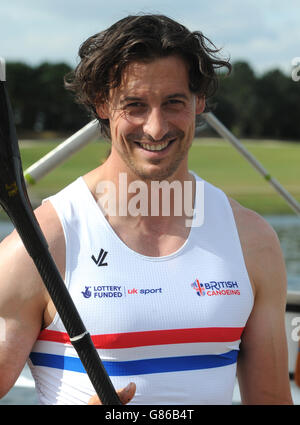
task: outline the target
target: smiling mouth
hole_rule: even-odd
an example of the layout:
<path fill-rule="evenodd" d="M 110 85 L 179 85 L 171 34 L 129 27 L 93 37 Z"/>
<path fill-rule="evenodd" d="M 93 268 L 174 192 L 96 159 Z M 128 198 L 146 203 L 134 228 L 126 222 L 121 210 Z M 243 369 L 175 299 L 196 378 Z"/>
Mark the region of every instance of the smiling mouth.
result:
<path fill-rule="evenodd" d="M 165 149 L 176 140 L 174 139 L 173 139 L 163 143 L 150 144 L 146 143 L 135 142 L 143 149 L 149 151 L 161 151 Z"/>

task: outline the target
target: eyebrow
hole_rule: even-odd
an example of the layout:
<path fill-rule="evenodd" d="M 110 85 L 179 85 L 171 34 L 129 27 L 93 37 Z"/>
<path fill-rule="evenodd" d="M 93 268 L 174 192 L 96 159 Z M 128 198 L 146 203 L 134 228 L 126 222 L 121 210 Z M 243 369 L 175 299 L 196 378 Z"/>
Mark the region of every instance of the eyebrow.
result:
<path fill-rule="evenodd" d="M 142 101 L 145 99 L 143 97 L 133 96 L 125 96 L 124 98 L 120 100 L 120 103 L 123 104 L 127 102 L 131 102 Z M 169 95 L 164 99 L 181 98 L 187 100 L 188 100 L 188 96 L 186 94 L 182 93 L 174 93 Z"/>
<path fill-rule="evenodd" d="M 182 98 L 186 100 L 188 100 L 188 96 L 186 94 L 182 93 L 173 93 L 175 94 L 171 94 L 166 97 L 167 99 L 174 98 Z"/>

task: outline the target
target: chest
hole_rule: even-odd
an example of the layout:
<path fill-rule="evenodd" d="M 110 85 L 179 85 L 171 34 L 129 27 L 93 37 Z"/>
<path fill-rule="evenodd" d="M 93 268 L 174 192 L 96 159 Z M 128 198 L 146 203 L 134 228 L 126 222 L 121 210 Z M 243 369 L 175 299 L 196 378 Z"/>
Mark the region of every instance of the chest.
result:
<path fill-rule="evenodd" d="M 202 327 L 243 327 L 251 309 L 251 296 L 246 276 L 241 267 L 237 267 L 226 259 L 200 249 L 187 249 L 186 254 L 176 255 L 168 259 L 155 259 L 140 257 L 122 256 L 111 250 L 100 250 L 98 255 L 77 262 L 76 266 L 69 275 L 69 289 L 83 319 L 92 333 L 103 334 L 143 331 L 150 331 L 160 329 L 176 329 Z"/>
<path fill-rule="evenodd" d="M 175 223 L 172 229 L 165 230 L 160 228 L 161 224 L 158 220 L 156 227 L 155 223 L 149 228 L 145 229 L 142 225 L 133 228 L 125 225 L 118 225 L 115 223 L 111 223 L 114 229 L 114 231 L 121 241 L 131 250 L 142 255 L 152 257 L 162 257 L 170 255 L 178 251 L 184 244 L 189 237 L 190 229 L 182 224 L 181 222 Z"/>

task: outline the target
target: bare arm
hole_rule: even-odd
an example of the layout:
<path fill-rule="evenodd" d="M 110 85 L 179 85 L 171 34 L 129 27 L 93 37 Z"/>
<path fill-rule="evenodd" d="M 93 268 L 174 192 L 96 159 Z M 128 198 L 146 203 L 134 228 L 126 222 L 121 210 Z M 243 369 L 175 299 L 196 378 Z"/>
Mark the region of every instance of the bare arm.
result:
<path fill-rule="evenodd" d="M 4 396 L 15 383 L 23 368 L 42 327 L 47 327 L 51 322 L 55 314 L 55 308 L 31 258 L 27 253 L 17 233 L 15 231 L 0 244 L 0 317 L 4 319 L 6 337 L 4 341 L 0 341 L 0 399 Z M 52 205 L 48 202 L 44 204 L 36 211 L 36 215 L 48 242 L 50 251 L 62 276 L 64 276 L 65 264 L 65 243 L 61 225 Z M 118 394 L 122 404 L 128 403 L 135 394 L 135 384 L 131 383 L 128 387 L 119 390 Z M 99 397 L 95 396 L 90 399 L 89 404 L 101 404 Z"/>
<path fill-rule="evenodd" d="M 0 317 L 4 319 L 5 327 L 5 340 L 0 342 L 0 397 L 4 396 L 14 384 L 22 370 L 34 343 L 43 325 L 44 319 L 49 306 L 49 297 L 32 260 L 26 251 L 17 233 L 15 231 L 0 244 Z M 52 253 L 62 273 L 63 272 L 64 262 L 64 242 L 59 222 L 51 205 L 46 203 L 38 209 L 36 213 L 47 239 Z"/>
<path fill-rule="evenodd" d="M 245 328 L 242 338 L 241 348 L 238 360 L 238 377 L 243 404 L 292 404 L 288 371 L 288 355 L 285 328 L 285 312 L 287 287 L 285 266 L 279 242 L 275 231 L 259 216 L 250 210 L 234 208 L 248 273 L 254 288 L 255 296 L 254 306 Z"/>

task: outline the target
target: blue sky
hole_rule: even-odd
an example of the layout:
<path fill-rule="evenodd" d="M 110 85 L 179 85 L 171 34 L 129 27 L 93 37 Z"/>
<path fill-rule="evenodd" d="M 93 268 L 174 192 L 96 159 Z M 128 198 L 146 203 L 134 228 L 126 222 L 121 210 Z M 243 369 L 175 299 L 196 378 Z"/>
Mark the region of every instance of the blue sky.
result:
<path fill-rule="evenodd" d="M 105 0 L 13 0 L 9 2 L 2 2 L 0 10 L 0 55 L 7 60 L 21 60 L 34 65 L 44 61 L 69 63 L 73 67 L 77 62 L 77 54 L 79 46 L 87 37 L 106 28 L 128 14 L 144 12 L 165 14 L 179 21 L 192 30 L 200 30 L 218 46 L 223 48 L 223 56 L 230 56 L 232 60 L 246 60 L 259 73 L 278 67 L 287 73 L 291 73 L 291 60 L 300 56 L 300 0 L 215 0 L 211 1 L 197 0 L 159 0 Z"/>

